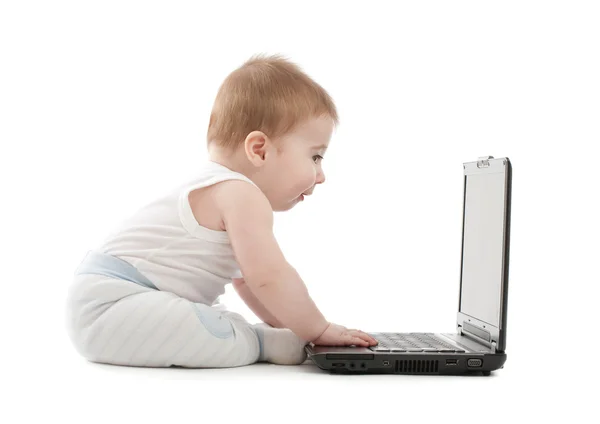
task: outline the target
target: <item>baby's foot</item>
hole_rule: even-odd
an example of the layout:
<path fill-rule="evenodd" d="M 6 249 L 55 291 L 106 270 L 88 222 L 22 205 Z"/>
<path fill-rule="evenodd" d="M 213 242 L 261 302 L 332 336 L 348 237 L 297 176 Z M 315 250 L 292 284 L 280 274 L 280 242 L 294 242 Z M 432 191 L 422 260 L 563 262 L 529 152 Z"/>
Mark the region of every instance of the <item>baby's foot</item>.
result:
<path fill-rule="evenodd" d="M 303 363 L 308 358 L 304 349 L 307 343 L 289 329 L 285 328 L 275 328 L 265 323 L 253 324 L 253 327 L 256 331 L 258 336 L 261 340 L 263 347 L 263 352 L 258 362 L 268 362 L 281 365 L 298 365 Z"/>

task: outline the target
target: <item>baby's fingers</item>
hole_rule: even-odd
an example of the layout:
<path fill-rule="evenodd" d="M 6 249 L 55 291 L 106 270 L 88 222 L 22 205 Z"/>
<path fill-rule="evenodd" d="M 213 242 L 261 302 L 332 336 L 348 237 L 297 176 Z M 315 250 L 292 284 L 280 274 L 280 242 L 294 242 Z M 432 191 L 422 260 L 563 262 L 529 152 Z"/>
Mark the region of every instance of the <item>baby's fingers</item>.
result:
<path fill-rule="evenodd" d="M 360 338 L 362 340 L 368 344 L 366 345 L 373 345 L 377 344 L 377 342 L 374 338 L 363 332 L 359 330 L 349 330 L 351 331 L 353 336 L 356 337 Z"/>
<path fill-rule="evenodd" d="M 352 339 L 352 345 L 361 346 L 368 346 L 369 344 L 370 343 L 358 337 L 353 336 L 351 339 Z"/>

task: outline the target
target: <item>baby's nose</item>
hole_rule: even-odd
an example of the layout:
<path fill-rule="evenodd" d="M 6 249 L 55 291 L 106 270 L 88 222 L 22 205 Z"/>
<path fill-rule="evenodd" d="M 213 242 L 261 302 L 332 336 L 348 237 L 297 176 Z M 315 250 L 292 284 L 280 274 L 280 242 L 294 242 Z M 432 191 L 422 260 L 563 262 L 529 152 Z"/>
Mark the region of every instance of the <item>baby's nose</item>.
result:
<path fill-rule="evenodd" d="M 319 184 L 323 184 L 325 181 L 325 174 L 322 172 L 317 175 L 316 183 Z"/>

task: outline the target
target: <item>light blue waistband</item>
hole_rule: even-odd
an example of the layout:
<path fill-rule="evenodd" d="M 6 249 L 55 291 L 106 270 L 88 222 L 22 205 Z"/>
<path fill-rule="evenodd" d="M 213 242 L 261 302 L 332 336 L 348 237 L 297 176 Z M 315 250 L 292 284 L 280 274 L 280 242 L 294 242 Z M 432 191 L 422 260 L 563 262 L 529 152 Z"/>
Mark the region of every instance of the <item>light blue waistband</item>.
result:
<path fill-rule="evenodd" d="M 133 265 L 119 258 L 105 253 L 90 250 L 75 272 L 75 275 L 86 274 L 94 274 L 103 275 L 128 281 L 138 284 L 151 289 L 158 290 L 156 286 L 136 269 Z"/>

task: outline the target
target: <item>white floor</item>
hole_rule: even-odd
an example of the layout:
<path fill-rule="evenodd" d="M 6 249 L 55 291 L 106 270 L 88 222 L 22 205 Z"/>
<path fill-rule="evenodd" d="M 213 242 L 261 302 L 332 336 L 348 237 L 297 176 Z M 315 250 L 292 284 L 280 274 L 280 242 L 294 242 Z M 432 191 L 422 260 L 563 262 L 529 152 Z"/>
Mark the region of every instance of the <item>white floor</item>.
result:
<path fill-rule="evenodd" d="M 467 412 L 486 417 L 485 422 L 510 422 L 512 418 L 533 419 L 583 416 L 582 409 L 577 407 L 574 392 L 582 387 L 563 387 L 555 370 L 537 370 L 530 368 L 518 352 L 510 356 L 505 367 L 488 377 L 413 376 L 401 375 L 334 375 L 323 372 L 308 361 L 298 366 L 281 366 L 264 363 L 229 369 L 171 369 L 122 367 L 90 363 L 79 357 L 70 346 L 67 339 L 59 337 L 44 355 L 23 355 L 20 363 L 6 363 L 2 380 L 9 394 L 3 397 L 4 406 L 0 411 L 11 419 L 0 419 L 2 423 L 51 421 L 113 424 L 120 423 L 174 423 L 179 421 L 201 423 L 216 419 L 232 422 L 242 419 L 269 422 L 294 422 L 331 418 L 352 422 L 371 420 L 378 422 L 401 422 L 410 419 L 426 422 L 472 422 Z"/>

